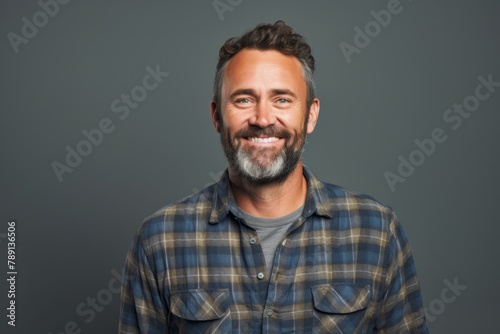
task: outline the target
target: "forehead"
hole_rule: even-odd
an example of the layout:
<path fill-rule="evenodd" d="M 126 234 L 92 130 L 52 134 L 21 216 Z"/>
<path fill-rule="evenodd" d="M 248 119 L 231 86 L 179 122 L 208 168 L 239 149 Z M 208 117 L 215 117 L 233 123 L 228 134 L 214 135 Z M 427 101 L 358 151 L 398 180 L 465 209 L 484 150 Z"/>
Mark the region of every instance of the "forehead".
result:
<path fill-rule="evenodd" d="M 238 53 L 228 61 L 224 72 L 223 91 L 242 88 L 252 88 L 256 86 L 275 88 L 288 87 L 301 91 L 305 86 L 305 81 L 303 75 L 303 69 L 299 60 L 293 56 L 286 55 L 276 50 L 266 50 L 244 49 Z"/>

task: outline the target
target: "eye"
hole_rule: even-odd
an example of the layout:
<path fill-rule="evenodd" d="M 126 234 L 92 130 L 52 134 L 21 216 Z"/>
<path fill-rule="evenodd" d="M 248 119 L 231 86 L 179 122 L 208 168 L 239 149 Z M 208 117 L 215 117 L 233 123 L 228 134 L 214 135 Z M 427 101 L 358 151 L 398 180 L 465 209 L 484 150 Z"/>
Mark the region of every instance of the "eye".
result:
<path fill-rule="evenodd" d="M 276 100 L 277 104 L 283 105 L 287 104 L 291 102 L 292 101 L 286 98 L 277 98 Z"/>
<path fill-rule="evenodd" d="M 252 103 L 251 102 L 251 100 L 247 98 L 240 98 L 235 100 L 235 103 L 238 104 L 243 105 Z"/>

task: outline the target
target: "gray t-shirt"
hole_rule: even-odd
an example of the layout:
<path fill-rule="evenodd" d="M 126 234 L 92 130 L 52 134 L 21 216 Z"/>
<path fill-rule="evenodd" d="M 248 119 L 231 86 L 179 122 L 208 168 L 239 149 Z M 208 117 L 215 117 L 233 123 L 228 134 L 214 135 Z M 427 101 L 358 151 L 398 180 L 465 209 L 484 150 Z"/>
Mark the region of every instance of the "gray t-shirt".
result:
<path fill-rule="evenodd" d="M 304 206 L 285 216 L 276 218 L 264 218 L 256 217 L 240 209 L 241 215 L 247 225 L 255 229 L 259 237 L 267 267 L 267 277 L 270 277 L 274 260 L 274 255 L 278 246 L 283 240 L 290 225 L 296 221 L 301 216 Z"/>

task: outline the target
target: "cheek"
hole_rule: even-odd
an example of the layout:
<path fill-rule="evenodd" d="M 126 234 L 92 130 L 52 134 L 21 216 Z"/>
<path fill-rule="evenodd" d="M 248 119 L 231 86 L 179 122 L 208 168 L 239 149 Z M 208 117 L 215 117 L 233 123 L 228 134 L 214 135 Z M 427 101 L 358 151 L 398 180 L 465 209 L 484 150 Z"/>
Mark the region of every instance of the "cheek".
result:
<path fill-rule="evenodd" d="M 234 128 L 234 129 L 243 127 L 246 123 L 247 122 L 249 117 L 248 114 L 243 111 L 240 110 L 236 111 L 227 110 L 224 116 L 224 121 L 227 127 Z"/>
<path fill-rule="evenodd" d="M 283 126 L 291 132 L 298 134 L 300 134 L 304 132 L 304 130 L 308 129 L 308 125 L 306 117 L 302 115 L 290 116 L 292 115 L 283 117 L 282 122 Z"/>

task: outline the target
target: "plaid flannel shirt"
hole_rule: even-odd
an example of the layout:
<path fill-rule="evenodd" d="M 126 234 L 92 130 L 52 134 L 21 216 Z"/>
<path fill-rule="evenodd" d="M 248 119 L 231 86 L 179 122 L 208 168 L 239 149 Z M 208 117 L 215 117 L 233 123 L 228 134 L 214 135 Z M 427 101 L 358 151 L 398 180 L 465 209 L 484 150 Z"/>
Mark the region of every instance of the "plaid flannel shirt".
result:
<path fill-rule="evenodd" d="M 287 235 L 275 252 L 271 276 L 267 277 L 264 257 L 257 233 L 244 222 L 231 192 L 227 172 L 221 177 L 220 181 L 189 197 L 162 209 L 146 219 L 136 234 L 127 256 L 121 303 L 119 333 L 390 333 L 428 333 L 417 276 L 407 239 L 393 211 L 370 197 L 347 191 L 337 186 L 321 182 L 304 166 L 304 174 L 308 182 L 308 192 L 302 216 L 290 228 Z"/>

